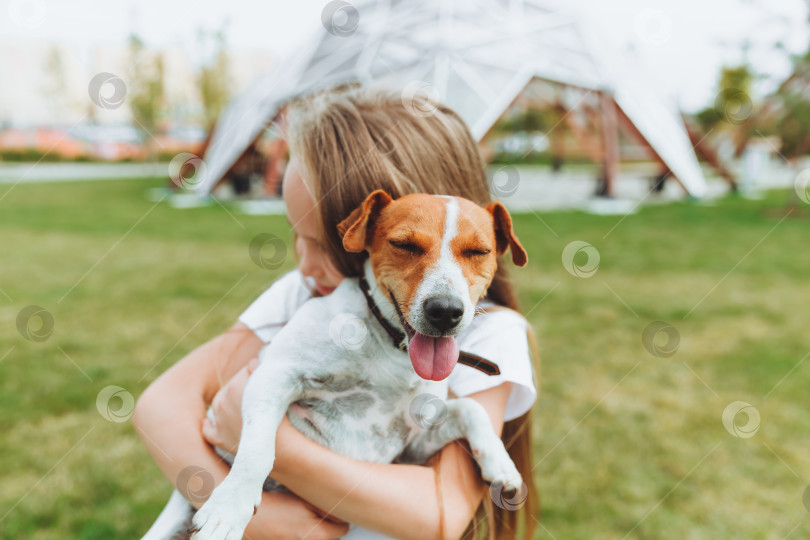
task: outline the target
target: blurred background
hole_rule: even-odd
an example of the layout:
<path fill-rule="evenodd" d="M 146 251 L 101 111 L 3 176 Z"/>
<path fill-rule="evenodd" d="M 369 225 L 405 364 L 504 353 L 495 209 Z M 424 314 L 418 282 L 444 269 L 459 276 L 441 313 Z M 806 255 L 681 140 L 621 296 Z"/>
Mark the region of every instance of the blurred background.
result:
<path fill-rule="evenodd" d="M 289 154 L 284 138 L 286 103 L 315 91 L 354 85 L 383 85 L 397 90 L 416 115 L 432 113 L 415 105 L 422 96 L 447 102 L 466 120 L 485 157 L 493 195 L 511 210 L 531 264 L 512 272 L 527 317 L 537 331 L 542 353 L 542 388 L 535 415 L 536 480 L 543 495 L 536 538 L 806 538 L 810 533 L 808 355 L 810 188 L 810 6 L 806 0 L 758 0 L 394 1 L 303 0 L 285 3 L 62 0 L 0 0 L 0 387 L 0 538 L 134 538 L 146 531 L 172 491 L 128 423 L 137 395 L 169 365 L 228 327 L 260 293 L 295 264 L 279 186 Z"/>

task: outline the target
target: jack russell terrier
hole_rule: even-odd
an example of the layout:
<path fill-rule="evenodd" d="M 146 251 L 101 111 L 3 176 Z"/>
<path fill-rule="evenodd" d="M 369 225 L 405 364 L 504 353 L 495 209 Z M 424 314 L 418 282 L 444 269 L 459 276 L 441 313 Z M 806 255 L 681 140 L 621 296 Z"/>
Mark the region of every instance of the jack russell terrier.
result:
<path fill-rule="evenodd" d="M 230 472 L 192 519 L 197 540 L 239 540 L 261 499 L 262 490 L 274 464 L 276 432 L 285 413 L 294 427 L 311 439 L 339 453 L 358 460 L 381 463 L 424 463 L 452 440 L 467 439 L 484 480 L 510 498 L 522 488 L 522 479 L 483 407 L 471 398 L 448 399 L 442 421 L 434 422 L 413 404 L 427 396 L 446 400 L 448 392 L 447 378 L 461 357 L 455 337 L 465 331 L 475 315 L 477 302 L 485 295 L 497 268 L 497 257 L 510 249 L 513 263 L 524 267 L 528 257 L 513 231 L 511 219 L 505 207 L 496 201 L 484 207 L 459 197 L 412 194 L 393 200 L 385 191 L 376 190 L 337 227 L 346 251 L 368 253 L 363 277 L 344 279 L 331 295 L 306 301 L 259 355 L 260 364 L 245 387 L 242 405 L 243 426 L 239 446 Z M 324 331 L 336 317 L 347 315 L 363 320 L 368 331 L 362 343 L 343 348 Z M 462 352 L 461 361 L 491 374 L 499 373 L 497 365 Z M 277 484 L 269 489 L 284 489 Z"/>

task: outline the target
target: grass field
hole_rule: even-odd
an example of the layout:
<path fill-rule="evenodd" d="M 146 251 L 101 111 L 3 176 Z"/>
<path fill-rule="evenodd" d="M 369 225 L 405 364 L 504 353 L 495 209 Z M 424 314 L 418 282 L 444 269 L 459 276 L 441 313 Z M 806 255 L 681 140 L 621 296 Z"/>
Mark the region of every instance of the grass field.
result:
<path fill-rule="evenodd" d="M 810 318 L 810 223 L 807 206 L 782 222 L 788 193 L 774 192 L 761 202 L 732 198 L 707 207 L 688 202 L 649 208 L 625 219 L 565 212 L 515 216 L 516 228 L 530 255 L 529 267 L 513 271 L 524 309 L 537 331 L 542 352 L 542 393 L 536 408 L 535 475 L 544 497 L 537 537 L 562 539 L 807 538 L 810 532 L 810 399 Z M 284 218 L 231 215 L 219 206 L 182 210 L 148 201 L 143 194 L 161 180 L 24 185 L 15 187 L 0 203 L 0 517 L 0 539 L 84 539 L 138 538 L 155 518 L 172 490 L 141 444 L 130 423 L 107 421 L 97 409 L 97 395 L 109 385 L 120 386 L 137 398 L 150 381 L 193 348 L 227 328 L 247 305 L 294 263 L 291 251 L 280 269 L 262 270 L 249 257 L 249 243 L 259 232 L 289 237 Z M 561 264 L 565 247 L 574 241 L 588 242 L 599 252 L 599 267 L 590 278 L 576 277 Z M 29 305 L 41 306 L 53 317 L 53 334 L 39 342 L 25 339 L 18 330 L 19 314 Z M 730 432 L 722 421 L 724 410 L 736 400 L 751 404 L 760 415 L 731 414 Z M 671 325 L 645 338 L 645 328 L 658 320 Z M 587 271 L 587 252 L 578 253 L 571 264 Z M 35 340 L 48 334 L 32 322 L 27 328 Z M 733 436 L 734 426 L 747 431 L 759 430 L 749 438 Z"/>

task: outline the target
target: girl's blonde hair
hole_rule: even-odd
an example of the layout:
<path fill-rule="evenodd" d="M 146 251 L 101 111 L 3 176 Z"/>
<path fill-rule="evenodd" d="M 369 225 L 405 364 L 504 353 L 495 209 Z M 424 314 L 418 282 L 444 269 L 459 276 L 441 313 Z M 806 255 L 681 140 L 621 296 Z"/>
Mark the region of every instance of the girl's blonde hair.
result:
<path fill-rule="evenodd" d="M 384 189 L 394 198 L 411 193 L 429 193 L 461 196 L 483 205 L 491 201 L 484 165 L 477 144 L 462 119 L 450 108 L 423 98 L 406 99 L 391 91 L 353 87 L 316 94 L 292 103 L 287 114 L 289 149 L 303 167 L 303 176 L 315 199 L 323 242 L 336 268 L 345 276 L 360 276 L 365 255 L 345 252 L 336 225 L 361 204 L 369 193 L 376 189 Z M 491 539 L 515 539 L 521 521 L 524 538 L 531 538 L 535 525 L 530 511 L 539 505 L 531 471 L 530 412 L 505 424 L 502 437 L 528 488 L 528 499 L 520 512 L 502 509 L 486 496 L 466 534 L 483 535 Z M 488 299 L 518 312 L 518 305 L 502 261 L 499 259 L 497 272 L 487 293 Z M 487 523 L 480 531 L 473 524 Z"/>

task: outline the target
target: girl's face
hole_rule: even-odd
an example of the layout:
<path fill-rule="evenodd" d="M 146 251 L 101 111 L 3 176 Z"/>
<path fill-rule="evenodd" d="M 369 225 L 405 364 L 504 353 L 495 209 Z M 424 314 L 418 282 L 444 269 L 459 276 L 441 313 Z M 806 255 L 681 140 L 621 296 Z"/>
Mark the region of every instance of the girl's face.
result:
<path fill-rule="evenodd" d="M 295 248 L 299 258 L 298 266 L 301 273 L 314 279 L 316 288 L 321 295 L 328 295 L 337 287 L 344 277 L 334 266 L 326 250 L 323 246 L 318 224 L 315 203 L 301 174 L 302 169 L 297 159 L 291 155 L 283 180 L 283 196 L 287 211 L 287 218 L 295 234 Z"/>

